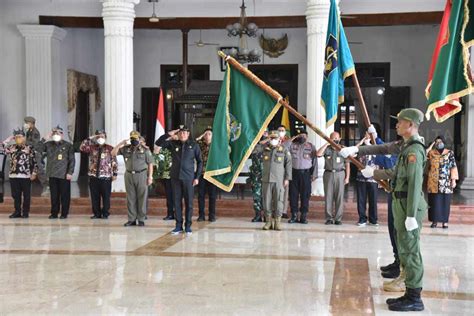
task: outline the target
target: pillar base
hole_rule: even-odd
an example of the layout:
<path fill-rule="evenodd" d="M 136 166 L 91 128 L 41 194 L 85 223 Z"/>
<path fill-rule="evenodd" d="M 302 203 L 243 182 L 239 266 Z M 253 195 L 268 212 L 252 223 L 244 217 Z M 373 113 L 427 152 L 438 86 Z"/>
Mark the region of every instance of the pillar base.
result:
<path fill-rule="evenodd" d="M 474 177 L 466 177 L 463 181 L 460 187 L 462 190 L 474 190 Z"/>
<path fill-rule="evenodd" d="M 125 173 L 125 163 L 122 155 L 118 156 L 117 155 L 118 170 L 117 179 L 113 182 L 112 187 L 112 192 L 116 193 L 121 192 L 126 192 L 125 187 L 124 175 Z"/>

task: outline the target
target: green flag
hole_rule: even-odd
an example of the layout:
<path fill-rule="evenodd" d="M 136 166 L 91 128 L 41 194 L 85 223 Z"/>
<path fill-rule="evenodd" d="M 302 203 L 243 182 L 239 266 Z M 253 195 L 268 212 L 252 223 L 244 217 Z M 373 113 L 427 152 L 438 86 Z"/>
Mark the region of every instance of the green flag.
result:
<path fill-rule="evenodd" d="M 213 124 L 213 136 L 205 172 L 203 177 L 223 190 L 228 192 L 232 190 L 235 181 L 256 144 L 260 139 L 267 126 L 279 109 L 281 105 L 266 93 L 228 63 L 221 89 Z"/>
<path fill-rule="evenodd" d="M 464 96 L 474 92 L 473 80 L 469 63 L 470 59 L 469 47 L 474 46 L 474 0 L 447 0 L 447 1 L 436 44 L 428 77 L 428 84 L 426 90 L 426 96 L 428 100 L 428 107 L 426 115 L 429 120 L 431 111 L 438 122 L 442 122 L 460 111 L 462 106 L 459 99 Z"/>

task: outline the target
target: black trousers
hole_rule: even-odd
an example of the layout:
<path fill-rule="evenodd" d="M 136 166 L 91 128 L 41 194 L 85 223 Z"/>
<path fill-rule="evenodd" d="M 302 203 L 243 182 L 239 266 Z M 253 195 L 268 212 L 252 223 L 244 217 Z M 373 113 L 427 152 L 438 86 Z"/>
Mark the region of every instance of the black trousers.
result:
<path fill-rule="evenodd" d="M 199 180 L 198 193 L 199 217 L 204 219 L 205 215 L 205 197 L 207 191 L 209 198 L 209 219 L 215 219 L 216 211 L 216 203 L 217 187 L 210 182 L 205 179 L 201 176 Z"/>
<path fill-rule="evenodd" d="M 109 178 L 105 178 L 101 179 L 96 177 L 89 177 L 89 184 L 91 199 L 93 214 L 98 217 L 108 217 L 110 213 L 110 200 L 112 184 L 112 180 Z M 101 206 L 101 200 L 102 202 L 102 209 Z"/>
<path fill-rule="evenodd" d="M 388 205 L 388 229 L 391 243 L 394 255 L 397 260 L 398 258 L 398 253 L 396 241 L 396 232 L 394 224 L 394 220 L 392 208 L 392 197 L 391 193 L 388 193 L 388 197 L 387 201 Z"/>
<path fill-rule="evenodd" d="M 51 215 L 57 216 L 61 209 L 61 216 L 67 216 L 69 212 L 70 204 L 71 184 L 70 180 L 51 177 L 49 179 L 51 202 Z"/>
<path fill-rule="evenodd" d="M 190 228 L 192 224 L 193 206 L 194 188 L 192 184 L 193 180 L 194 179 L 184 180 L 171 179 L 173 195 L 174 199 L 174 205 L 176 212 L 176 228 L 182 229 L 183 225 L 183 214 L 182 201 L 184 197 L 185 211 L 185 227 Z"/>
<path fill-rule="evenodd" d="M 367 210 L 367 201 L 369 206 L 369 223 L 377 223 L 378 218 L 377 213 L 377 195 L 378 191 L 377 187 L 377 183 L 367 182 L 361 181 L 357 181 L 357 205 L 359 217 L 360 222 L 367 222 L 366 208 Z"/>
<path fill-rule="evenodd" d="M 161 179 L 162 182 L 165 188 L 166 199 L 167 211 L 167 216 L 175 217 L 174 210 L 174 199 L 171 181 L 170 179 Z"/>
<path fill-rule="evenodd" d="M 289 185 L 290 209 L 291 209 L 292 217 L 296 217 L 298 212 L 298 200 L 301 204 L 299 210 L 301 212 L 301 216 L 306 217 L 308 210 L 311 191 L 311 174 L 309 169 L 292 169 L 292 179 Z"/>
<path fill-rule="evenodd" d="M 31 192 L 31 180 L 28 178 L 10 178 L 11 192 L 12 197 L 14 200 L 15 213 L 21 215 L 23 210 L 23 215 L 28 215 L 30 210 Z M 22 205 L 22 197 L 23 199 L 23 208 Z"/>

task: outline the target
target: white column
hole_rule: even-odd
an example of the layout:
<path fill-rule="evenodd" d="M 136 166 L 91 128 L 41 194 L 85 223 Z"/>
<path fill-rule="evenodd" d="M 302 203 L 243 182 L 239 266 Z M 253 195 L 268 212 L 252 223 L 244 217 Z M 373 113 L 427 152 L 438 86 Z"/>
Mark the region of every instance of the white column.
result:
<path fill-rule="evenodd" d="M 468 190 L 474 190 L 474 164 L 471 162 L 474 158 L 474 137 L 469 136 L 474 134 L 474 94 L 470 94 L 467 99 L 466 105 L 465 129 L 464 127 L 465 132 L 464 139 L 467 145 L 465 155 L 463 155 L 464 159 L 463 164 L 464 165 L 465 177 L 461 185 L 461 189 Z M 471 48 L 471 65 L 474 65 L 474 50 Z"/>
<path fill-rule="evenodd" d="M 326 127 L 325 113 L 324 109 L 321 105 L 321 94 L 324 65 L 324 52 L 325 48 L 328 18 L 330 4 L 330 0 L 307 0 L 306 18 L 307 22 L 307 100 L 306 110 L 307 119 L 318 127 L 322 131 L 326 133 L 331 132 Z M 319 178 L 313 182 L 312 189 L 312 195 L 323 196 L 324 192 L 322 179 L 324 159 L 320 158 L 318 161 L 319 170 L 318 171 Z M 318 149 L 326 142 L 316 134 L 314 131 L 308 129 L 309 139 Z"/>
<path fill-rule="evenodd" d="M 26 75 L 26 116 L 32 116 L 36 118 L 36 124 L 42 135 L 46 134 L 56 122 L 53 122 L 53 115 L 61 106 L 61 87 L 65 85 L 60 83 L 60 42 L 66 35 L 66 31 L 55 26 L 43 25 L 17 25 L 18 29 L 25 39 Z"/>
<path fill-rule="evenodd" d="M 122 140 L 128 137 L 130 132 L 133 128 L 133 94 L 134 90 L 133 79 L 133 26 L 135 15 L 135 5 L 139 3 L 139 0 L 103 0 L 103 6 L 102 15 L 104 23 L 105 48 L 105 81 L 104 85 L 105 117 L 105 127 L 108 138 L 108 143 L 115 145 Z M 123 192 L 125 188 L 123 180 L 124 166 L 123 160 L 119 159 L 119 175 L 113 187 L 113 192 Z"/>

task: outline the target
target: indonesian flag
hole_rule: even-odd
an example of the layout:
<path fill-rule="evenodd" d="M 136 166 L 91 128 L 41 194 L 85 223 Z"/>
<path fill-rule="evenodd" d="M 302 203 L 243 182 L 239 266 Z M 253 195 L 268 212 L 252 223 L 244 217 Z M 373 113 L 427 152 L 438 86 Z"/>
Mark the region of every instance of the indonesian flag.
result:
<path fill-rule="evenodd" d="M 163 91 L 161 87 L 160 86 L 159 102 L 158 100 L 157 111 L 156 121 L 155 134 L 155 141 L 160 137 L 165 134 L 165 123 L 164 106 Z"/>
<path fill-rule="evenodd" d="M 434 115 L 437 122 L 442 122 L 460 111 L 462 106 L 459 99 L 464 96 L 474 92 L 473 81 L 469 62 L 470 58 L 469 48 L 474 45 L 474 0 L 447 0 L 446 5 L 434 51 L 428 78 L 428 84 L 425 92 L 428 100 L 428 107 L 426 115 L 429 120 L 431 112 Z"/>

